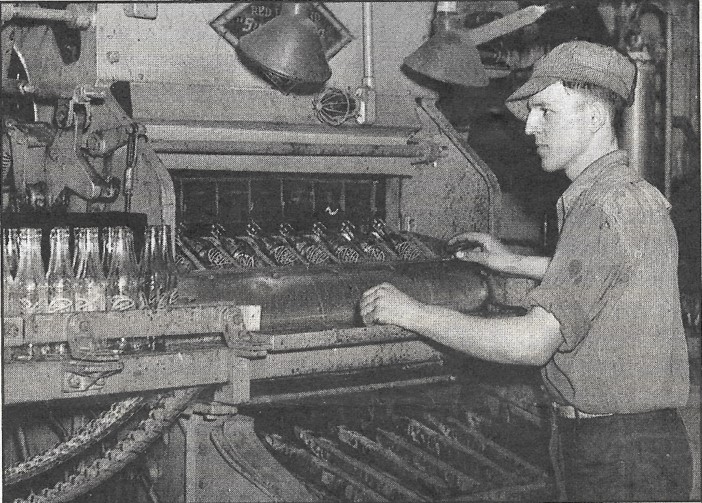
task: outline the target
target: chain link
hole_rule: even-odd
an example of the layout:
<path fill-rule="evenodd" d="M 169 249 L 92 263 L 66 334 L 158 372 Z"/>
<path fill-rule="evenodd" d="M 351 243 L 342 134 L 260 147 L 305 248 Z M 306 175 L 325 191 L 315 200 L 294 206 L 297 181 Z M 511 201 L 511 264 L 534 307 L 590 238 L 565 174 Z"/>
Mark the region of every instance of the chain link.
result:
<path fill-rule="evenodd" d="M 39 495 L 32 492 L 26 499 L 15 499 L 13 503 L 55 503 L 68 502 L 96 487 L 111 477 L 144 452 L 147 447 L 162 434 L 187 406 L 205 387 L 197 387 L 176 391 L 171 395 L 163 395 L 149 413 L 149 417 L 143 420 L 122 440 L 114 447 L 106 451 L 104 455 L 86 466 L 79 467 L 66 481 L 57 483 L 54 487 L 43 489 Z"/>

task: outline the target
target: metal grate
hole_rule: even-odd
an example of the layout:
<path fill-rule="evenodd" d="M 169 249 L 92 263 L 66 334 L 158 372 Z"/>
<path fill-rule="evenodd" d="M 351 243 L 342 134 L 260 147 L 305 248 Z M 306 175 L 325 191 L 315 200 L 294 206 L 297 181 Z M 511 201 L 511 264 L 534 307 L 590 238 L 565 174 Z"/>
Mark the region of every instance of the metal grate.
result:
<path fill-rule="evenodd" d="M 347 397 L 336 403 L 310 404 L 260 413 L 257 432 L 271 451 L 291 472 L 321 495 L 322 501 L 440 501 L 531 500 L 548 498 L 551 487 L 544 463 L 545 453 L 539 452 L 546 443 L 542 437 L 547 434 L 536 419 L 529 419 L 529 412 L 519 416 L 494 407 L 495 396 L 476 394 L 468 397 L 459 387 L 411 389 L 405 398 L 365 397 L 359 402 Z M 516 434 L 533 442 L 528 449 L 510 441 Z"/>

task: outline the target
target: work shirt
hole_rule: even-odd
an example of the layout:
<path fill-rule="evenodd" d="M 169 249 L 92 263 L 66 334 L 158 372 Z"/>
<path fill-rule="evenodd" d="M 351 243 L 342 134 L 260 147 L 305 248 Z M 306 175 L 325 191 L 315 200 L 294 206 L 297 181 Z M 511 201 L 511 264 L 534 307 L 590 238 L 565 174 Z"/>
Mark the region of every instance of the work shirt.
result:
<path fill-rule="evenodd" d="M 627 151 L 619 150 L 606 155 L 594 162 L 579 175 L 559 199 L 558 210 L 560 234 L 555 253 L 539 286 L 529 293 L 529 304 L 549 310 L 559 322 L 564 341 L 542 370 L 543 381 L 555 400 L 589 413 L 632 413 L 685 405 L 688 396 L 689 378 L 687 349 L 681 317 L 677 276 L 678 254 L 676 234 L 668 213 L 670 206 L 661 193 L 629 167 Z"/>

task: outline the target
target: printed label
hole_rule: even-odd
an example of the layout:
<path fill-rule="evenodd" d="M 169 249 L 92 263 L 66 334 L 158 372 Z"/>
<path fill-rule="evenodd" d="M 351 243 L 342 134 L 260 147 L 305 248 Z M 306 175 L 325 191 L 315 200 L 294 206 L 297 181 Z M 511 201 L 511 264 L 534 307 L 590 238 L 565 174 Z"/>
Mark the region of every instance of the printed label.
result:
<path fill-rule="evenodd" d="M 41 300 L 37 300 L 33 302 L 31 298 L 26 297 L 19 299 L 20 309 L 22 314 L 35 314 L 40 313 L 45 311 L 45 305 Z"/>
<path fill-rule="evenodd" d="M 133 309 L 137 306 L 135 300 L 128 296 L 118 294 L 111 297 L 111 310 L 116 311 L 123 311 Z"/>
<path fill-rule="evenodd" d="M 82 297 L 77 297 L 75 301 L 75 311 L 101 311 L 105 309 L 105 298 L 98 294 L 90 297 L 86 296 Z"/>
<path fill-rule="evenodd" d="M 209 262 L 213 265 L 217 267 L 222 267 L 226 265 L 230 265 L 232 262 L 222 253 L 218 249 L 214 248 L 210 248 L 207 252 L 207 258 Z"/>
<path fill-rule="evenodd" d="M 71 312 L 73 306 L 73 302 L 71 299 L 63 297 L 59 297 L 51 300 L 48 306 L 47 312 L 51 314 Z"/>

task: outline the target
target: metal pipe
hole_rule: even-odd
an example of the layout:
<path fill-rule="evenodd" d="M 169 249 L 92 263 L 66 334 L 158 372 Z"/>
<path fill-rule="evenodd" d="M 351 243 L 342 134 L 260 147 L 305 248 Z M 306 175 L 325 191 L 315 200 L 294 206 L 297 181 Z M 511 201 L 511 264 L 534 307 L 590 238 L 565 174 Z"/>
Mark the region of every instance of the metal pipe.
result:
<path fill-rule="evenodd" d="M 248 155 L 314 156 L 388 157 L 418 158 L 431 156 L 434 151 L 434 146 L 428 143 L 413 145 L 350 144 L 320 144 L 289 142 L 224 141 L 214 140 L 154 140 L 149 143 L 156 153 L 203 154 Z"/>
<path fill-rule="evenodd" d="M 432 384 L 453 382 L 456 378 L 451 375 L 436 376 L 381 383 L 334 388 L 322 390 L 308 391 L 293 393 L 286 393 L 274 395 L 264 395 L 253 397 L 244 405 L 261 405 L 272 404 L 289 401 L 297 402 L 302 399 L 309 398 L 319 398 L 327 396 L 339 395 L 362 392 L 369 392 L 387 389 L 391 389 L 409 387 Z"/>
<path fill-rule="evenodd" d="M 673 33 L 672 14 L 666 11 L 666 38 L 665 75 L 665 124 L 664 179 L 664 195 L 670 201 L 672 189 L 672 157 L 673 101 Z"/>
<path fill-rule="evenodd" d="M 362 8 L 363 16 L 362 26 L 363 28 L 363 49 L 364 69 L 362 85 L 357 92 L 359 99 L 359 106 L 356 118 L 357 122 L 361 124 L 371 124 L 375 122 L 376 116 L 376 98 L 374 72 L 373 51 L 373 37 L 372 6 L 372 2 L 363 2 Z"/>
<path fill-rule="evenodd" d="M 364 49 L 363 53 L 364 59 L 364 72 L 363 85 L 374 88 L 374 75 L 373 48 L 372 21 L 372 2 L 363 2 L 363 37 Z"/>
<path fill-rule="evenodd" d="M 8 3 L 2 6 L 2 13 L 0 18 L 3 24 L 13 19 L 24 19 L 45 22 L 61 22 L 65 23 L 71 28 L 82 30 L 86 30 L 92 27 L 94 23 L 94 16 L 86 14 L 79 14 L 63 10 L 35 7 L 18 7 Z"/>

